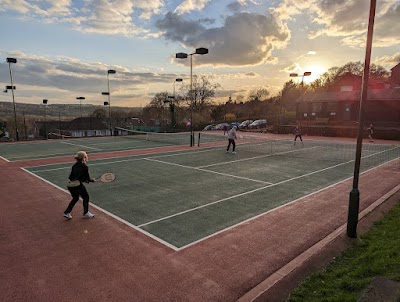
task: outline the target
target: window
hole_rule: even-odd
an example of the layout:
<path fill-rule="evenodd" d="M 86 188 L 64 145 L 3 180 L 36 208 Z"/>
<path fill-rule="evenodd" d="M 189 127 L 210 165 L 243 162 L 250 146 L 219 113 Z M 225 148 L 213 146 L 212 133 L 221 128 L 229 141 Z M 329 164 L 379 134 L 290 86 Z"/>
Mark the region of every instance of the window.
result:
<path fill-rule="evenodd" d="M 321 112 L 322 110 L 322 103 L 313 103 L 312 106 L 312 112 Z"/>
<path fill-rule="evenodd" d="M 345 86 L 340 86 L 340 91 L 353 91 L 353 85 L 343 85 Z"/>

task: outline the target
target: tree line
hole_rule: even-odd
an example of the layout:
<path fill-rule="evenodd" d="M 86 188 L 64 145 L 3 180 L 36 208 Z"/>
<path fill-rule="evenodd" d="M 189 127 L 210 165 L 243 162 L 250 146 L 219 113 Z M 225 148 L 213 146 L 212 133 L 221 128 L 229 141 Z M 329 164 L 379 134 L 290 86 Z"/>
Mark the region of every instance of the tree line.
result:
<path fill-rule="evenodd" d="M 193 75 L 193 89 L 191 90 L 190 84 L 182 85 L 180 90 L 174 97 L 167 92 L 160 92 L 156 94 L 142 112 L 144 117 L 160 120 L 167 128 L 172 126 L 176 128 L 183 127 L 189 118 L 193 116 L 195 129 L 200 130 L 205 124 L 250 119 L 266 118 L 270 124 L 286 124 L 295 122 L 296 101 L 304 92 L 321 91 L 326 90 L 337 82 L 340 77 L 347 73 L 363 76 L 364 63 L 358 62 L 350 62 L 340 67 L 332 67 L 317 79 L 309 84 L 296 83 L 291 79 L 287 81 L 277 95 L 273 96 L 267 88 L 261 87 L 250 91 L 247 95 L 239 94 L 229 98 L 226 102 L 218 104 L 215 101 L 217 90 L 221 88 L 220 84 L 213 82 L 211 77 Z M 379 65 L 371 64 L 369 76 L 373 79 L 388 79 L 390 73 Z M 191 108 L 191 98 L 193 98 L 193 103 Z M 172 125 L 175 121 L 176 125 Z"/>

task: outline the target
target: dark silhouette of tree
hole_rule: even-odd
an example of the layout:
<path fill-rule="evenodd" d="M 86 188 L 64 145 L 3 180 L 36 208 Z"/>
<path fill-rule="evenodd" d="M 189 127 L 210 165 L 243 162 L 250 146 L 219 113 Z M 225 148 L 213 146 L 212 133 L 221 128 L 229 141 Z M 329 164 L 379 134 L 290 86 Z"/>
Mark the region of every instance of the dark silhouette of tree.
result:
<path fill-rule="evenodd" d="M 107 115 L 108 114 L 105 109 L 100 108 L 95 110 L 94 110 L 91 115 L 91 117 L 102 119 L 104 119 Z"/>
<path fill-rule="evenodd" d="M 194 110 L 200 110 L 200 111 L 209 105 L 211 105 L 214 97 L 215 97 L 216 91 L 220 87 L 220 84 L 211 82 L 209 77 L 205 76 L 200 76 L 194 75 L 192 85 L 193 83 L 193 106 Z M 189 107 L 191 104 L 190 84 L 184 85 L 184 86 L 187 91 L 186 98 L 186 102 Z"/>

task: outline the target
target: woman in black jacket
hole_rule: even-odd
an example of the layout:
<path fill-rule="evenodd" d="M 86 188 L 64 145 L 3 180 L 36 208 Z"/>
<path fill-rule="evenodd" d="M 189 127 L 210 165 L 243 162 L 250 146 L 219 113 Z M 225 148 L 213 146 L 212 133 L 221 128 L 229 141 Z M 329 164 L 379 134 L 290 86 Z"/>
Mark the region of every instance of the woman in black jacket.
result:
<path fill-rule="evenodd" d="M 78 202 L 80 195 L 83 200 L 83 207 L 84 209 L 83 214 L 83 218 L 93 218 L 95 215 L 89 212 L 89 195 L 83 183 L 94 182 L 94 179 L 91 179 L 89 174 L 88 167 L 86 164 L 88 160 L 88 156 L 86 152 L 80 150 L 75 157 L 76 162 L 73 166 L 69 178 L 69 182 L 67 186 L 70 193 L 71 193 L 72 199 L 67 208 L 64 212 L 64 217 L 68 219 L 72 218 L 71 212 L 74 206 Z"/>

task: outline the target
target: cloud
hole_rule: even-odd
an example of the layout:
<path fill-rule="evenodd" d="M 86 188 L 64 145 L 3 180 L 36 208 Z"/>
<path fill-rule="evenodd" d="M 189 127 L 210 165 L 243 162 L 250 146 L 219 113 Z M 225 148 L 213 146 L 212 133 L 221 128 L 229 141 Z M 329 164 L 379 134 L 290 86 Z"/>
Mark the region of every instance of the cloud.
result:
<path fill-rule="evenodd" d="M 172 41 L 181 43 L 186 47 L 192 49 L 199 47 L 205 47 L 212 50 L 209 55 L 194 58 L 200 64 L 212 64 L 215 66 L 234 66 L 255 65 L 267 62 L 272 63 L 276 63 L 276 58 L 272 57 L 272 51 L 276 48 L 284 47 L 290 38 L 290 33 L 286 25 L 278 22 L 275 17 L 269 14 L 265 15 L 243 12 L 235 14 L 226 18 L 222 27 L 207 28 L 196 21 L 189 20 L 175 13 L 168 12 L 164 17 L 156 22 L 156 27 L 162 31 L 165 38 Z"/>
<path fill-rule="evenodd" d="M 354 0 L 350 1 L 342 0 L 284 0 L 279 6 L 272 10 L 277 19 L 283 21 L 290 20 L 303 13 L 307 13 L 310 18 L 310 23 L 313 29 L 309 29 L 308 36 L 311 40 L 321 36 L 338 37 L 342 37 L 341 41 L 343 45 L 354 47 L 365 47 L 366 31 L 367 33 L 370 1 L 360 0 Z M 378 2 L 376 9 L 376 14 L 374 28 L 374 46 L 383 47 L 398 45 L 398 34 L 400 30 L 400 4 L 398 0 L 383 0 Z"/>
<path fill-rule="evenodd" d="M 160 85 L 165 84 L 169 87 L 172 82 L 180 75 L 170 73 L 162 74 L 147 72 L 136 72 L 120 66 L 110 66 L 105 64 L 93 62 L 84 62 L 73 58 L 65 57 L 61 57 L 49 58 L 41 56 L 35 56 L 22 53 L 14 53 L 10 54 L 4 51 L 0 50 L 0 57 L 14 57 L 18 59 L 17 64 L 13 64 L 13 76 L 15 84 L 17 88 L 16 94 L 17 102 L 31 103 L 46 98 L 51 99 L 51 103 L 75 103 L 75 97 L 81 95 L 85 96 L 87 101 L 101 103 L 104 97 L 100 93 L 107 90 L 107 69 L 114 69 L 118 71 L 115 75 L 110 76 L 110 86 L 113 93 L 114 104 L 118 105 L 120 101 L 128 99 L 132 94 L 133 90 L 136 98 L 140 99 L 143 104 L 149 101 L 149 91 L 156 89 L 160 89 Z M 6 83 L 3 85 L 10 85 L 10 80 L 8 66 L 5 60 L 0 63 L 0 83 Z"/>
<path fill-rule="evenodd" d="M 379 65 L 387 69 L 391 69 L 392 68 L 396 65 L 400 63 L 400 51 L 392 55 L 388 55 L 376 58 L 373 62 L 374 64 Z"/>
<path fill-rule="evenodd" d="M 117 0 L 113 1 L 107 0 L 85 0 L 80 7 L 76 1 L 68 0 L 59 0 L 55 1 L 49 0 L 36 1 L 12 0 L 0 0 L 1 5 L 0 12 L 14 12 L 21 15 L 20 17 L 26 20 L 33 19 L 40 22 L 47 23 L 58 23 L 71 24 L 75 30 L 84 32 L 114 35 L 137 36 L 145 36 L 151 33 L 142 27 L 141 20 L 148 20 L 153 16 L 162 12 L 164 5 L 162 0 Z"/>
<path fill-rule="evenodd" d="M 209 0 L 187 0 L 183 2 L 175 9 L 175 11 L 173 12 L 180 14 L 188 13 L 195 10 L 200 11 L 204 9 L 206 5 L 211 1 Z"/>

